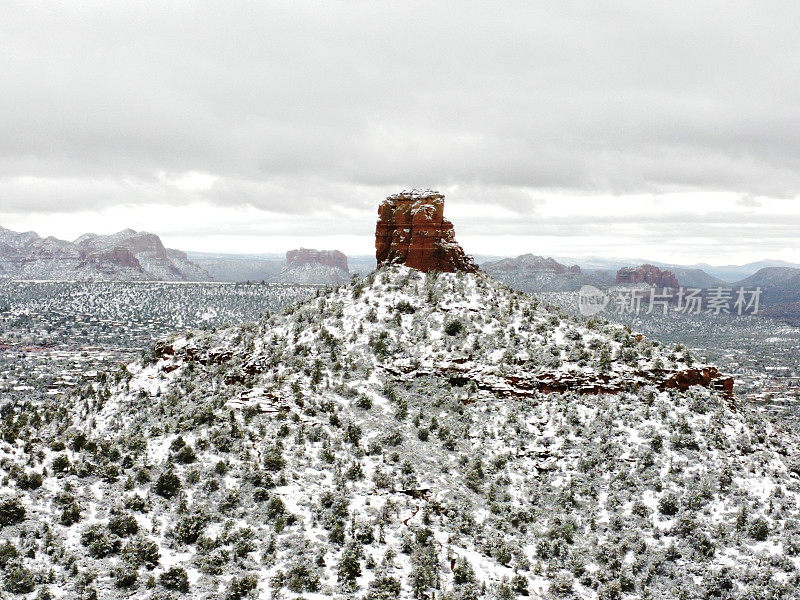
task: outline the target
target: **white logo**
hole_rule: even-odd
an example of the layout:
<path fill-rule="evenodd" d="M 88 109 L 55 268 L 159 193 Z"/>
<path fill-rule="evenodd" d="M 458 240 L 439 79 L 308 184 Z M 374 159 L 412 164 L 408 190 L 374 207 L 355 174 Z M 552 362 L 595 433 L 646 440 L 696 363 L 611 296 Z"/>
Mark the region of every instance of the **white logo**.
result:
<path fill-rule="evenodd" d="M 609 302 L 609 295 L 605 292 L 591 285 L 584 285 L 579 292 L 578 300 L 580 313 L 584 316 L 593 316 L 603 311 Z"/>

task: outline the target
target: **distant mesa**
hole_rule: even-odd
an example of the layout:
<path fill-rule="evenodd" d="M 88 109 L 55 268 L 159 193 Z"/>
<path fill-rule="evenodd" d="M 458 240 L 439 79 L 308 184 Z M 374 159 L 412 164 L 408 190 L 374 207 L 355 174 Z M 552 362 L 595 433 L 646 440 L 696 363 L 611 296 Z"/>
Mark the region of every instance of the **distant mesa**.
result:
<path fill-rule="evenodd" d="M 547 258 L 531 254 L 525 254 L 514 258 L 507 258 L 491 262 L 483 265 L 483 269 L 499 272 L 513 272 L 518 274 L 529 273 L 550 273 L 556 275 L 573 274 L 578 275 L 582 273 L 581 267 L 577 265 L 567 266 L 559 262 L 552 258 Z"/>
<path fill-rule="evenodd" d="M 602 270 L 583 270 L 577 265 L 568 266 L 552 258 L 547 258 L 528 253 L 517 257 L 485 262 L 480 265 L 482 270 L 493 277 L 515 289 L 534 294 L 543 293 L 576 291 L 586 284 L 601 288 L 610 287 L 614 282 L 615 272 Z"/>
<path fill-rule="evenodd" d="M 467 255 L 456 241 L 452 223 L 443 217 L 444 205 L 444 195 L 435 191 L 412 190 L 389 196 L 380 205 L 378 211 L 379 216 L 376 228 L 376 256 L 378 267 L 391 264 L 401 264 L 425 272 L 433 271 L 448 272 L 474 272 L 478 270 L 471 256 Z"/>
<path fill-rule="evenodd" d="M 289 267 L 305 264 L 318 264 L 340 269 L 349 273 L 347 256 L 339 250 L 320 250 L 300 248 L 286 252 L 286 266 Z"/>
<path fill-rule="evenodd" d="M 662 270 L 655 266 L 650 264 L 644 264 L 638 267 L 625 267 L 618 270 L 616 278 L 616 283 L 633 285 L 638 284 L 644 284 L 657 287 L 666 288 L 679 288 L 680 285 L 676 276 L 670 271 L 666 270 Z"/>
<path fill-rule="evenodd" d="M 314 284 L 343 284 L 349 281 L 349 272 L 347 255 L 337 250 L 321 250 L 301 248 L 288 251 L 286 255 L 286 263 L 278 278 L 280 282 L 287 283 Z"/>

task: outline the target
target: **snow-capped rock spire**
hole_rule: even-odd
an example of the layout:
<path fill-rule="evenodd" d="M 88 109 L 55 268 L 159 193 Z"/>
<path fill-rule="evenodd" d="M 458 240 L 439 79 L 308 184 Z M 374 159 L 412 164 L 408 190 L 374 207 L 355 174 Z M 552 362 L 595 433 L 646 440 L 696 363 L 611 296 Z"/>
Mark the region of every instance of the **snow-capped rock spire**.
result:
<path fill-rule="evenodd" d="M 378 211 L 379 215 L 376 230 L 376 255 L 378 266 L 389 264 L 401 264 L 425 272 L 431 271 L 452 272 L 460 271 L 473 272 L 477 271 L 477 267 L 470 256 L 466 255 L 460 245 L 456 242 L 452 223 L 443 217 L 444 195 L 436 191 L 424 191 L 412 190 L 390 196 L 380 204 Z"/>

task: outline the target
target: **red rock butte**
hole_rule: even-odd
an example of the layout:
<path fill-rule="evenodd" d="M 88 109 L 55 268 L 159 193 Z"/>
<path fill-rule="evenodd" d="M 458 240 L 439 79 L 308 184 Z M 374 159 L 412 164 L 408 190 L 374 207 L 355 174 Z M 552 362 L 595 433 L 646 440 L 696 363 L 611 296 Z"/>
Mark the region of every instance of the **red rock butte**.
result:
<path fill-rule="evenodd" d="M 444 195 L 434 191 L 422 191 L 412 190 L 390 196 L 380 204 L 378 211 L 379 216 L 376 229 L 376 255 L 378 267 L 390 264 L 401 264 L 425 272 L 431 271 L 452 272 L 460 271 L 473 272 L 478 270 L 471 257 L 467 255 L 456 241 L 452 223 L 443 217 L 444 205 Z"/>
<path fill-rule="evenodd" d="M 301 248 L 299 249 L 291 250 L 286 253 L 286 266 L 305 264 L 320 264 L 326 266 L 338 268 L 349 273 L 347 256 L 339 250 L 320 250 Z"/>
<path fill-rule="evenodd" d="M 671 288 L 679 288 L 679 282 L 676 276 L 671 272 L 667 270 L 662 270 L 655 266 L 647 263 L 636 268 L 625 267 L 620 269 L 617 273 L 616 280 L 617 284 L 647 284 L 653 286 Z"/>

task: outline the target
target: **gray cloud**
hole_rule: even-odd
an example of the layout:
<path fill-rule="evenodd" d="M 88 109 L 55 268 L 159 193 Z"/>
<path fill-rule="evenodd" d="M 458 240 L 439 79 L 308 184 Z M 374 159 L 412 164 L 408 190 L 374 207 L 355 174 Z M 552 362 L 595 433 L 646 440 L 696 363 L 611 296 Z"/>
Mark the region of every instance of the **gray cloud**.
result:
<path fill-rule="evenodd" d="M 462 202 L 495 205 L 530 217 L 548 194 L 571 192 L 586 194 L 716 190 L 739 194 L 743 205 L 756 208 L 755 196 L 790 198 L 800 195 L 800 91 L 795 72 L 800 59 L 799 6 L 793 2 L 726 2 L 664 3 L 634 1 L 605 3 L 505 3 L 502 10 L 487 3 L 161 3 L 36 4 L 6 2 L 0 34 L 0 212 L 92 210 L 115 204 L 182 203 L 203 200 L 222 206 L 249 205 L 288 215 L 373 215 L 376 200 L 402 187 L 437 186 Z M 184 189 L 170 179 L 193 170 L 217 177 L 209 189 Z M 499 233 L 523 227 L 488 218 L 483 225 Z"/>

